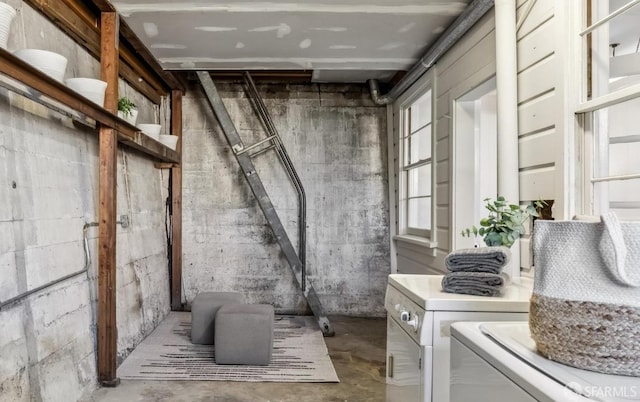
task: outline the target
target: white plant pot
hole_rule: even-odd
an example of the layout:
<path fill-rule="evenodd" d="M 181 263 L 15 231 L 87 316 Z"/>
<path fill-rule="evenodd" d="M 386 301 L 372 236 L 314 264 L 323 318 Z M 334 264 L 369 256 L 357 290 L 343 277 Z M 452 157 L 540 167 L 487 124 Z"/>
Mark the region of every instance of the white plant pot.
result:
<path fill-rule="evenodd" d="M 150 137 L 158 141 L 160 140 L 160 135 L 161 125 L 157 124 L 138 124 L 137 127 L 144 133 Z"/>
<path fill-rule="evenodd" d="M 175 151 L 179 137 L 174 135 L 160 135 L 160 141 L 161 143 Z"/>
<path fill-rule="evenodd" d="M 107 83 L 98 79 L 88 78 L 72 78 L 65 81 L 67 86 L 81 95 L 102 107 L 104 106 L 104 100 Z"/>
<path fill-rule="evenodd" d="M 138 114 L 138 110 L 134 108 L 130 110 L 130 113 L 124 114 L 126 113 L 122 111 L 118 111 L 118 116 L 126 121 L 132 125 L 136 125 L 137 118 Z"/>
<path fill-rule="evenodd" d="M 7 4 L 0 2 L 0 48 L 6 49 L 7 47 L 10 30 L 12 22 L 16 15 L 16 10 Z"/>
<path fill-rule="evenodd" d="M 63 82 L 67 64 L 67 59 L 62 55 L 49 51 L 37 49 L 20 49 L 15 52 L 14 55 L 39 70 L 43 72 L 59 82 Z"/>

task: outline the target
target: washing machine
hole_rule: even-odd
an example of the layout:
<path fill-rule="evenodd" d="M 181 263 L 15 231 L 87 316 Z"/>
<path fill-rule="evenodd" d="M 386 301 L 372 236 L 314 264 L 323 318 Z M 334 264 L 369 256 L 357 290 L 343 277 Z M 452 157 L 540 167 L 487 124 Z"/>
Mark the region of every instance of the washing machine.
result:
<path fill-rule="evenodd" d="M 447 293 L 443 292 L 441 287 L 442 275 L 416 275 L 394 274 L 389 276 L 385 302 L 387 313 L 387 351 L 386 402 L 449 402 L 449 366 L 450 326 L 452 322 L 463 321 L 526 321 L 528 317 L 529 303 L 534 282 L 529 278 L 519 278 L 504 288 L 500 295 L 493 297 L 487 297 Z"/>
<path fill-rule="evenodd" d="M 608 375 L 575 368 L 551 361 L 538 353 L 526 322 L 463 322 L 451 324 L 450 385 L 450 402 L 483 402 L 508 401 L 512 402 L 547 401 L 571 402 L 576 401 L 608 401 L 617 402 L 640 401 L 640 377 Z"/>

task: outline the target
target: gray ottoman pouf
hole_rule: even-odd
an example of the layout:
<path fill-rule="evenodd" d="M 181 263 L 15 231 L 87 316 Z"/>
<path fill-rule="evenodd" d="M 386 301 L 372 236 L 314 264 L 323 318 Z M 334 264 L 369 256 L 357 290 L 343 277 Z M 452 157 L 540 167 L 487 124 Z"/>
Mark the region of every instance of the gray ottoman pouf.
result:
<path fill-rule="evenodd" d="M 217 312 L 223 305 L 231 303 L 243 303 L 243 298 L 240 293 L 230 292 L 203 292 L 196 295 L 192 303 L 191 310 L 192 316 L 191 341 L 195 344 L 214 344 L 214 339 L 215 318 Z"/>
<path fill-rule="evenodd" d="M 215 336 L 215 359 L 217 364 L 269 365 L 272 356 L 273 340 L 274 311 L 273 306 L 264 304 L 226 304 L 218 310 L 216 317 Z"/>

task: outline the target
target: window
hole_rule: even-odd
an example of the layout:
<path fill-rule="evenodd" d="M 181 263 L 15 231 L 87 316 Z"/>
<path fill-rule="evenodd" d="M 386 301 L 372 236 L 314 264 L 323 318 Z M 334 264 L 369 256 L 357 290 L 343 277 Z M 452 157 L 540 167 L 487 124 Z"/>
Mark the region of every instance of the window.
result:
<path fill-rule="evenodd" d="M 483 243 L 482 238 L 468 237 L 462 236 L 461 232 L 465 229 L 478 224 L 481 218 L 486 216 L 485 198 L 495 199 L 498 193 L 497 188 L 498 167 L 497 158 L 497 99 L 496 80 L 495 76 L 454 100 L 453 107 L 453 137 L 452 190 L 453 205 L 452 212 L 453 242 L 452 249 L 467 248 L 473 248 L 478 242 Z"/>
<path fill-rule="evenodd" d="M 432 90 L 428 89 L 401 111 L 403 123 L 400 131 L 401 153 L 400 173 L 401 177 L 400 195 L 401 211 L 401 223 L 400 233 L 427 237 L 430 235 L 432 219 Z"/>
<path fill-rule="evenodd" d="M 640 22 L 640 3 L 636 0 L 618 0 L 604 1 L 586 0 L 586 25 L 581 33 L 584 55 L 583 101 L 578 110 L 578 119 L 582 129 L 584 158 L 582 158 L 583 192 L 582 213 L 601 214 L 608 211 L 616 212 L 622 220 L 640 220 L 640 166 L 637 162 L 637 156 L 640 152 L 640 134 L 637 114 L 640 109 L 640 57 L 637 27 Z"/>

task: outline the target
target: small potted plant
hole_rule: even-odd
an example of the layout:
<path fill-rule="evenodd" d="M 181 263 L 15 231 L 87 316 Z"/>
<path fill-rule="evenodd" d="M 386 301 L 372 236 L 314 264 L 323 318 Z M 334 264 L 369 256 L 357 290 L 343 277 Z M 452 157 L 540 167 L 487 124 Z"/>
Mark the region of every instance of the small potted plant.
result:
<path fill-rule="evenodd" d="M 487 246 L 505 246 L 509 248 L 525 233 L 524 223 L 531 217 L 539 217 L 539 212 L 546 202 L 540 200 L 533 202 L 522 209 L 519 205 L 509 204 L 504 197 L 500 196 L 494 201 L 489 198 L 485 199 L 486 207 L 489 212 L 489 216 L 480 220 L 480 228 L 473 226 L 462 231 L 462 236 L 469 237 L 473 234 L 476 239 L 478 235 L 482 237 Z"/>
<path fill-rule="evenodd" d="M 134 102 L 126 97 L 121 97 L 118 101 L 118 116 L 124 119 L 131 124 L 135 126 L 137 118 L 138 111 Z"/>

